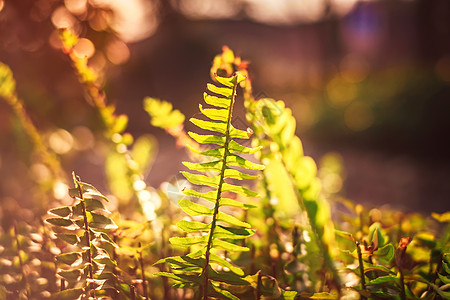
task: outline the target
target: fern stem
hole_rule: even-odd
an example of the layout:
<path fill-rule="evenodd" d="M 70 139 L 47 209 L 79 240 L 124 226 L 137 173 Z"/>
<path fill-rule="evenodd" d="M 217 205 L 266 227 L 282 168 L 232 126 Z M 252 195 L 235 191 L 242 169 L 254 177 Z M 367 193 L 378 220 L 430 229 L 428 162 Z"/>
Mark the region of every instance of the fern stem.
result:
<path fill-rule="evenodd" d="M 260 269 L 257 273 L 257 279 L 256 296 L 256 300 L 260 300 L 261 298 L 262 292 L 261 294 L 262 282 L 262 278 L 261 271 Z"/>
<path fill-rule="evenodd" d="M 211 223 L 211 227 L 206 247 L 205 258 L 205 264 L 202 271 L 202 276 L 204 277 L 203 284 L 200 295 L 202 295 L 203 300 L 208 300 L 208 286 L 209 280 L 208 271 L 210 251 L 212 246 L 214 231 L 216 226 L 218 211 L 219 213 L 219 203 L 221 196 L 222 191 L 222 187 L 224 183 L 226 166 L 226 159 L 229 153 L 228 151 L 229 143 L 231 139 L 230 132 L 232 113 L 236 95 L 236 89 L 238 84 L 236 83 L 233 87 L 233 91 L 231 97 L 230 105 L 228 113 L 226 131 L 225 136 L 224 153 L 222 159 L 222 165 L 215 204 Z"/>
<path fill-rule="evenodd" d="M 401 284 L 400 296 L 401 300 L 406 300 L 406 294 L 404 278 L 403 270 L 400 268 L 399 267 L 400 279 L 400 286 Z"/>
<path fill-rule="evenodd" d="M 356 242 L 357 252 L 359 264 L 361 281 L 361 288 L 364 292 L 366 290 L 365 281 L 365 275 L 363 262 L 361 249 L 360 247 L 360 243 L 358 242 Z M 363 300 L 368 299 L 364 296 L 361 296 L 361 300 Z"/>
<path fill-rule="evenodd" d="M 87 247 L 88 266 L 89 277 L 92 281 L 94 279 L 93 272 L 93 266 L 91 250 L 91 240 L 90 236 L 89 227 L 86 210 L 86 206 L 85 202 L 81 185 L 78 178 L 77 180 L 76 178 L 76 184 L 80 198 L 80 199 L 82 210 L 84 225 L 86 243 L 88 248 Z M 92 282 L 88 284 L 88 289 L 90 296 L 95 298 L 95 289 L 94 291 Z"/>
<path fill-rule="evenodd" d="M 141 277 L 142 281 L 143 293 L 145 299 L 149 299 L 148 294 L 147 285 L 144 268 L 144 263 L 141 245 L 140 241 L 138 244 L 139 249 L 140 247 L 139 254 L 139 260 L 141 271 Z"/>

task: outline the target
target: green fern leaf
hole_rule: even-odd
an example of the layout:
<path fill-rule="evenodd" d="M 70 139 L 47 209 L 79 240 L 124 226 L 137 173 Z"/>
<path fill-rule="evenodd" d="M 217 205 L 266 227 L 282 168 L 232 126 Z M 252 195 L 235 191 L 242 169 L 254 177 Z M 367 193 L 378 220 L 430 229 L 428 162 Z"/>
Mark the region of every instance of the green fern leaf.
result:
<path fill-rule="evenodd" d="M 225 136 L 206 135 L 202 135 L 191 132 L 188 132 L 188 135 L 197 142 L 199 143 L 206 144 L 212 144 L 223 145 L 225 142 Z"/>
<path fill-rule="evenodd" d="M 228 206 L 245 209 L 253 207 L 233 199 L 221 197 L 223 192 L 239 194 L 248 197 L 255 197 L 256 193 L 247 188 L 237 184 L 234 180 L 244 180 L 258 178 L 253 174 L 248 174 L 244 171 L 233 167 L 251 170 L 262 170 L 264 166 L 250 161 L 238 155 L 256 153 L 261 147 L 251 148 L 242 145 L 232 139 L 249 139 L 253 132 L 237 129 L 231 123 L 233 107 L 235 100 L 237 85 L 246 78 L 238 73 L 231 77 L 216 77 L 217 81 L 224 86 L 207 85 L 207 90 L 215 95 L 204 94 L 205 103 L 214 107 L 205 107 L 198 105 L 203 118 L 191 118 L 190 121 L 199 128 L 212 132 L 214 134 L 200 134 L 189 132 L 189 136 L 198 143 L 206 145 L 211 144 L 218 146 L 207 150 L 198 147 L 188 146 L 192 151 L 205 158 L 205 162 L 182 162 L 189 169 L 200 173 L 181 172 L 186 179 L 194 186 L 207 186 L 210 190 L 206 192 L 200 192 L 188 187 L 182 191 L 188 198 L 177 201 L 179 205 L 189 216 L 207 216 L 207 222 L 181 220 L 176 224 L 181 230 L 193 236 L 171 238 L 170 243 L 175 246 L 186 248 L 193 246 L 200 251 L 183 256 L 167 258 L 156 263 L 168 263 L 174 273 L 167 273 L 161 272 L 157 274 L 177 281 L 176 287 L 195 287 L 199 289 L 200 297 L 205 300 L 209 297 L 224 297 L 237 300 L 231 293 L 220 287 L 219 283 L 226 285 L 248 285 L 249 283 L 244 279 L 242 270 L 219 256 L 219 252 L 236 252 L 249 251 L 249 248 L 231 243 L 230 241 L 247 239 L 256 232 L 251 229 L 251 225 L 221 210 L 220 207 Z M 195 198 L 200 198 L 213 203 L 212 209 L 197 202 Z M 214 269 L 212 265 L 220 266 L 232 272 L 220 272 Z"/>
<path fill-rule="evenodd" d="M 178 201 L 179 206 L 188 214 L 192 216 L 205 215 L 212 215 L 214 212 L 214 210 L 206 207 L 200 204 L 195 203 L 185 199 L 182 199 Z"/>

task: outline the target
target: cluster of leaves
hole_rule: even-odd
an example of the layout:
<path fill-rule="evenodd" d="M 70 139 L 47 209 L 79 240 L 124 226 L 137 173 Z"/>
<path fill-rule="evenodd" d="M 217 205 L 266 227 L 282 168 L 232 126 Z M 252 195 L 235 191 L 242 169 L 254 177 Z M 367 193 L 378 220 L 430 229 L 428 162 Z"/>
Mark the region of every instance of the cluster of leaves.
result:
<path fill-rule="evenodd" d="M 183 125 L 185 117 L 168 102 L 150 98 L 144 99 L 144 107 L 151 119 L 151 124 L 164 129 L 189 151 L 193 162 L 182 163 L 190 171 L 181 172 L 186 180 L 173 180 L 155 188 L 146 185 L 144 178 L 152 163 L 156 147 L 155 139 L 146 135 L 135 140 L 126 130 L 128 117 L 115 114 L 115 107 L 108 103 L 96 73 L 89 67 L 87 59 L 78 57 L 73 50 L 79 38 L 67 30 L 61 30 L 62 50 L 68 55 L 81 84 L 98 114 L 107 147 L 105 166 L 111 197 L 106 197 L 93 186 L 83 182 L 74 174 L 74 188 L 68 189 L 73 203 L 50 209 L 44 223 L 38 212 L 37 218 L 3 223 L 0 233 L 0 299 L 31 299 L 38 298 L 71 299 L 273 299 L 450 299 L 450 213 L 434 214 L 429 219 L 418 214 L 404 214 L 380 208 L 370 210 L 345 199 L 338 194 L 326 193 L 322 190 L 321 170 L 331 169 L 326 164 L 317 166 L 314 160 L 304 154 L 301 140 L 296 135 L 296 120 L 283 102 L 268 98 L 254 99 L 247 64 L 226 47 L 214 59 L 211 69 L 212 84 L 208 84 L 203 98 L 207 106 L 199 105 L 200 117 L 189 120 L 200 129 L 200 133 L 185 132 Z M 11 69 L 0 63 L 0 95 L 11 106 L 34 145 L 34 151 L 53 172 L 54 178 L 63 181 L 59 159 L 46 145 L 42 135 L 26 113 L 24 105 L 17 97 Z M 234 127 L 233 109 L 238 93 L 242 88 L 248 129 L 242 130 Z M 242 184 L 246 179 L 255 179 L 251 190 Z M 5 215 L 12 211 L 1 208 L 0 213 Z M 252 162 L 252 154 L 261 164 Z M 48 195 L 48 186 L 43 194 Z"/>
<path fill-rule="evenodd" d="M 57 238 L 69 244 L 63 248 L 63 253 L 56 255 L 56 262 L 59 269 L 57 273 L 61 278 L 61 292 L 54 294 L 55 299 L 85 299 L 103 294 L 116 293 L 121 287 L 115 274 L 116 262 L 112 259 L 114 250 L 117 246 L 110 237 L 109 231 L 118 227 L 108 216 L 109 212 L 104 205 L 103 201 L 109 201 L 96 188 L 89 184 L 82 182 L 74 175 L 75 188 L 69 190 L 70 195 L 76 200 L 74 205 L 55 208 L 48 210 L 52 217 L 47 218 L 46 222 L 52 225 Z"/>

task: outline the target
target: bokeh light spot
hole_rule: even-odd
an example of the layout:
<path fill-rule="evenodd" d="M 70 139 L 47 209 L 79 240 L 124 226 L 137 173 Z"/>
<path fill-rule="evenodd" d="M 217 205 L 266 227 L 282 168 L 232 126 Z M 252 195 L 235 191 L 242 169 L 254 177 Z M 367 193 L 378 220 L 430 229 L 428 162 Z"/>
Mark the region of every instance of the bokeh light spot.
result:
<path fill-rule="evenodd" d="M 61 6 L 54 10 L 54 11 L 51 17 L 51 20 L 53 24 L 56 28 L 73 28 L 77 22 L 74 16 L 69 12 L 65 6 Z"/>
<path fill-rule="evenodd" d="M 4 1 L 2 0 L 0 0 L 0 13 L 4 7 Z"/>
<path fill-rule="evenodd" d="M 78 15 L 84 14 L 86 12 L 87 8 L 87 0 L 65 0 L 64 2 L 67 9 L 72 13 Z"/>
<path fill-rule="evenodd" d="M 343 184 L 343 181 L 341 177 L 337 174 L 330 173 L 332 174 L 327 174 L 322 180 L 323 187 L 326 192 L 332 194 L 338 193 L 342 188 Z"/>
<path fill-rule="evenodd" d="M 94 12 L 89 19 L 89 24 L 91 28 L 97 31 L 101 31 L 106 30 L 110 22 L 111 16 L 107 11 L 99 10 Z"/>
<path fill-rule="evenodd" d="M 354 99 L 357 95 L 358 90 L 356 85 L 354 83 L 350 82 L 339 76 L 334 78 L 327 84 L 326 88 L 329 100 L 331 104 L 335 107 L 344 107 L 350 104 Z"/>
<path fill-rule="evenodd" d="M 55 198 L 56 199 L 61 200 L 68 196 L 68 190 L 69 188 L 67 184 L 63 183 L 64 182 L 57 181 L 53 186 L 53 195 Z"/>
<path fill-rule="evenodd" d="M 50 134 L 48 142 L 50 147 L 55 153 L 60 154 L 64 154 L 68 152 L 72 149 L 74 142 L 72 135 L 67 131 L 63 129 L 59 129 Z"/>
<path fill-rule="evenodd" d="M 107 57 L 112 63 L 117 65 L 125 63 L 129 58 L 130 56 L 130 52 L 126 44 L 123 42 L 119 40 L 114 40 L 109 43 L 108 44 L 106 48 L 106 55 Z"/>
<path fill-rule="evenodd" d="M 146 183 L 144 181 L 140 180 L 135 180 L 133 184 L 133 188 L 137 191 L 141 191 L 145 189 L 146 187 Z"/>
<path fill-rule="evenodd" d="M 93 134 L 90 129 L 84 126 L 78 126 L 73 129 L 72 132 L 74 139 L 74 143 L 73 145 L 74 149 L 79 150 L 85 150 L 93 148 L 93 147 L 95 143 L 95 139 Z"/>
<path fill-rule="evenodd" d="M 78 42 L 74 47 L 74 54 L 80 58 L 84 58 L 84 57 L 88 58 L 92 57 L 95 52 L 95 47 L 93 43 L 88 39 L 84 38 L 80 38 Z"/>
<path fill-rule="evenodd" d="M 37 182 L 43 182 L 51 178 L 51 173 L 47 166 L 41 163 L 34 163 L 30 168 L 31 177 Z"/>

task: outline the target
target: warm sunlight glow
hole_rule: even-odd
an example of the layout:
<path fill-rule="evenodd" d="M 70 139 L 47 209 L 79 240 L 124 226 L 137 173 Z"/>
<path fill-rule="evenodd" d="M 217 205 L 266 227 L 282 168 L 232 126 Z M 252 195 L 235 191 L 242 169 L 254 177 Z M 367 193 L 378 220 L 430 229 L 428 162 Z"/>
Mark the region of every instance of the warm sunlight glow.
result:
<path fill-rule="evenodd" d="M 59 129 L 50 134 L 49 139 L 50 140 L 48 140 L 50 148 L 58 154 L 64 154 L 68 152 L 72 149 L 74 140 L 73 139 L 72 135 L 67 131 L 63 129 Z"/>
<path fill-rule="evenodd" d="M 60 181 L 57 181 L 53 186 L 53 195 L 55 198 L 56 199 L 60 200 L 66 198 L 68 195 L 69 186 L 66 184 Z"/>
<path fill-rule="evenodd" d="M 239 6 L 236 1 L 222 0 L 184 0 L 180 2 L 179 7 L 182 13 L 192 18 L 228 18 L 234 16 L 239 10 Z"/>
<path fill-rule="evenodd" d="M 250 17 L 260 22 L 275 24 L 291 24 L 300 21 L 317 21 L 322 15 L 324 11 L 325 5 L 324 1 L 312 0 L 305 0 L 301 1 L 291 0 L 282 0 L 278 1 L 266 0 L 263 1 L 259 0 L 247 0 L 248 7 L 247 12 Z"/>
<path fill-rule="evenodd" d="M 154 2 L 141 0 L 130 0 L 126 1 L 112 0 L 90 0 L 90 3 L 94 6 L 101 8 L 108 8 L 112 10 L 113 15 L 109 21 L 109 24 L 125 42 L 132 42 L 144 39 L 154 33 L 158 24 L 158 20 L 156 16 L 156 8 Z"/>
<path fill-rule="evenodd" d="M 4 1 L 2 0 L 0 0 L 0 12 L 1 12 L 4 6 Z"/>

